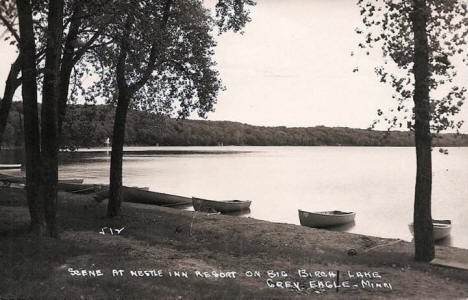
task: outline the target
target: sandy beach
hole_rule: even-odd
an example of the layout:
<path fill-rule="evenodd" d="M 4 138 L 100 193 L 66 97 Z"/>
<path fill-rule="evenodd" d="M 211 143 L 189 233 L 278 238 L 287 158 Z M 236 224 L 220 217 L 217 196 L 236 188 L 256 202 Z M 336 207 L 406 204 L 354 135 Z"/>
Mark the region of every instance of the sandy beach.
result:
<path fill-rule="evenodd" d="M 302 227 L 296 225 L 273 223 L 247 218 L 192 212 L 171 208 L 129 203 L 124 203 L 121 217 L 111 219 L 105 218 L 106 202 L 98 203 L 89 195 L 59 194 L 58 216 L 62 237 L 58 240 L 47 238 L 38 239 L 27 232 L 28 213 L 24 189 L 0 188 L 0 298 L 135 299 L 168 298 L 185 299 L 319 298 L 324 299 L 460 299 L 468 297 L 468 271 L 415 262 L 413 258 L 413 244 L 404 241 Z M 437 257 L 468 258 L 468 250 L 437 245 Z"/>

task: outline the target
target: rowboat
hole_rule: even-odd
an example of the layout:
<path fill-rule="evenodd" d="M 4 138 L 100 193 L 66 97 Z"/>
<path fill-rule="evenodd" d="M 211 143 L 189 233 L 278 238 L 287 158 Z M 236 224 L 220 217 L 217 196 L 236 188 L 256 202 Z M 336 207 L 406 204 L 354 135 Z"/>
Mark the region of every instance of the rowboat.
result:
<path fill-rule="evenodd" d="M 147 188 L 129 187 L 123 186 L 122 188 L 123 196 L 123 200 L 127 202 L 131 202 L 138 203 L 159 205 L 166 206 L 171 206 L 186 205 L 192 202 L 191 198 L 175 195 L 150 191 L 147 190 Z M 97 193 L 94 198 L 97 201 L 101 201 L 104 199 L 109 197 L 109 190 L 107 189 Z"/>
<path fill-rule="evenodd" d="M 14 176 L 2 174 L 0 174 L 0 181 L 7 181 L 13 183 L 24 183 L 26 182 L 26 178 L 24 177 Z M 64 183 L 79 184 L 83 183 L 84 179 L 80 178 L 82 179 L 59 179 L 58 182 L 60 183 Z"/>
<path fill-rule="evenodd" d="M 318 227 L 316 228 L 335 226 L 353 222 L 355 218 L 355 212 L 345 212 L 334 210 L 336 211 L 311 212 L 303 211 L 298 209 L 300 222 L 301 226 L 314 227 Z"/>
<path fill-rule="evenodd" d="M 92 184 L 82 184 L 83 179 L 59 179 L 58 182 L 57 189 L 63 191 L 79 193 L 90 193 L 95 192 L 101 189 L 101 186 Z M 26 177 L 13 176 L 2 174 L 0 174 L 0 181 L 9 184 L 26 184 Z"/>
<path fill-rule="evenodd" d="M 438 240 L 443 239 L 449 236 L 450 235 L 451 227 L 451 220 L 434 220 L 432 221 L 433 225 L 433 232 L 434 240 Z M 414 236 L 414 225 L 412 222 L 409 226 L 410 231 Z"/>
<path fill-rule="evenodd" d="M 79 193 L 83 194 L 94 193 L 99 191 L 102 190 L 103 186 L 102 185 L 90 184 L 86 184 L 63 181 L 60 180 L 58 183 L 57 188 L 59 190 L 68 192 L 73 193 Z"/>
<path fill-rule="evenodd" d="M 5 179 L 10 178 L 6 175 L 2 174 L 0 174 L 0 187 L 5 187 L 9 188 L 22 189 L 25 187 L 25 184 L 22 182 L 18 180 L 14 180 L 10 181 Z M 8 177 L 5 177 L 6 176 Z"/>
<path fill-rule="evenodd" d="M 200 198 L 192 197 L 192 202 L 193 206 L 196 211 L 202 211 L 219 212 L 223 213 L 228 212 L 245 210 L 249 208 L 251 204 L 251 200 L 229 200 L 221 201 L 209 200 Z"/>
<path fill-rule="evenodd" d="M 161 193 L 133 187 L 123 187 L 124 199 L 128 202 L 133 202 L 137 203 L 150 204 L 170 206 L 185 205 L 190 204 L 191 200 L 190 198 L 171 194 Z"/>
<path fill-rule="evenodd" d="M 22 165 L 20 164 L 0 164 L 0 170 L 2 169 L 6 170 L 4 169 L 20 169 Z"/>
<path fill-rule="evenodd" d="M 0 181 L 12 183 L 25 183 L 25 178 L 23 177 L 12 176 L 10 175 L 0 174 Z"/>
<path fill-rule="evenodd" d="M 65 183 L 82 184 L 84 180 L 85 179 L 59 179 L 58 183 Z"/>
<path fill-rule="evenodd" d="M 73 193 L 80 193 L 84 194 L 93 193 L 98 191 L 102 188 L 101 187 L 100 185 L 91 184 L 87 184 L 68 182 L 60 182 L 59 180 L 57 187 L 58 190 Z"/>

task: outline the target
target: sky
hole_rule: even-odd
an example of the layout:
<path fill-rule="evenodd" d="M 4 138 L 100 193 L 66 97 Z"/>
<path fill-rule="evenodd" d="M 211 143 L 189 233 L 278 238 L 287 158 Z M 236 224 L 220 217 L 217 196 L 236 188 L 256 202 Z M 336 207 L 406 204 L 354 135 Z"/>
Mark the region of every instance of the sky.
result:
<path fill-rule="evenodd" d="M 365 54 L 352 56 L 350 52 L 359 53 L 358 44 L 360 38 L 354 31 L 361 21 L 358 7 L 353 0 L 258 0 L 256 5 L 252 10 L 252 22 L 247 25 L 244 35 L 228 34 L 219 37 L 216 55 L 221 75 L 227 90 L 220 93 L 216 111 L 208 117 L 213 120 L 233 120 L 251 124 L 269 126 L 314 126 L 319 125 L 367 128 L 377 116 L 376 112 L 379 108 L 385 110 L 395 106 L 392 96 L 392 89 L 380 83 L 374 72 L 374 67 L 382 61 L 381 56 L 376 54 L 368 58 Z M 468 82 L 467 66 L 460 71 L 464 82 Z M 463 119 L 468 120 L 468 109 L 464 109 L 461 115 Z M 360 71 L 356 73 L 351 72 L 357 65 Z"/>
<path fill-rule="evenodd" d="M 359 37 L 353 30 L 360 25 L 359 9 L 353 0 L 258 0 L 256 6 L 252 8 L 251 21 L 246 27 L 244 35 L 229 33 L 217 37 L 218 44 L 215 57 L 226 90 L 220 92 L 215 112 L 208 114 L 208 120 L 226 120 L 264 126 L 308 127 L 317 125 L 368 128 L 377 115 L 377 109 L 386 110 L 397 105 L 392 99 L 392 88 L 380 83 L 372 68 L 382 61 L 378 54 L 372 56 L 358 55 L 350 56 L 351 52 L 359 53 L 358 47 Z M 2 43 L 0 47 L 0 88 L 2 92 L 9 67 L 14 58 L 14 50 Z M 468 83 L 468 72 L 465 65 L 460 70 L 461 80 Z M 460 118 L 468 121 L 468 107 L 461 112 Z M 215 0 L 205 0 L 207 7 L 214 5 Z M 359 66 L 359 72 L 353 73 L 355 66 Z"/>

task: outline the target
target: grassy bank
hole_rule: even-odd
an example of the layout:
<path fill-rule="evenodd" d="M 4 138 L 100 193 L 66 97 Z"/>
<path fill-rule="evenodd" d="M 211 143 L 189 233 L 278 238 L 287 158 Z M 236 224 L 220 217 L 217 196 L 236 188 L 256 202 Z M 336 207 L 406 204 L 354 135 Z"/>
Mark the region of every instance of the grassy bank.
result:
<path fill-rule="evenodd" d="M 24 191 L 13 189 L 0 189 L 0 295 L 5 298 L 13 297 L 85 299 L 119 298 L 123 299 L 138 298 L 142 299 L 161 298 L 260 298 L 305 297 L 342 299 L 357 298 L 376 299 L 380 298 L 453 299 L 468 297 L 468 272 L 414 262 L 412 257 L 413 245 L 407 242 L 267 222 L 252 219 L 218 215 L 214 216 L 168 208 L 124 203 L 122 216 L 114 219 L 105 218 L 105 203 L 96 203 L 91 197 L 61 193 L 58 214 L 62 230 L 60 240 L 44 238 L 39 239 L 27 233 L 28 213 Z M 446 247 L 437 247 L 437 255 L 468 257 L 468 250 Z"/>

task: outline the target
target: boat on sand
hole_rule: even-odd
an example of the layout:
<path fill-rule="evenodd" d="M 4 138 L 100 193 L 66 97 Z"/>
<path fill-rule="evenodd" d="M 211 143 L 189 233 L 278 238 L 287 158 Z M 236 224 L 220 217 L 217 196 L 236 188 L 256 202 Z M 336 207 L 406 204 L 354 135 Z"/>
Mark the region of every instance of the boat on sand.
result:
<path fill-rule="evenodd" d="M 193 206 L 196 211 L 221 212 L 221 213 L 228 212 L 245 210 L 249 208 L 251 204 L 251 200 L 231 200 L 221 201 L 209 200 L 200 198 L 192 197 L 192 202 Z"/>
<path fill-rule="evenodd" d="M 0 181 L 12 183 L 25 183 L 25 179 L 24 177 L 20 177 L 3 174 L 0 174 Z"/>
<path fill-rule="evenodd" d="M 192 202 L 191 198 L 163 193 L 148 191 L 147 188 L 130 187 L 122 186 L 123 200 L 127 202 L 131 202 L 138 203 L 160 205 L 167 206 L 171 206 L 186 205 Z M 101 201 L 109 197 L 109 190 L 107 189 L 97 193 L 94 198 L 97 201 Z"/>
<path fill-rule="evenodd" d="M 79 193 L 83 194 L 94 193 L 99 191 L 103 189 L 103 185 L 91 184 L 84 184 L 77 182 L 73 182 L 73 180 L 59 180 L 57 187 L 58 190 L 73 193 Z"/>
<path fill-rule="evenodd" d="M 433 225 L 433 232 L 434 240 L 440 240 L 445 238 L 449 236 L 450 234 L 452 225 L 451 224 L 451 220 L 434 220 L 432 221 Z M 409 227 L 410 231 L 414 236 L 414 224 L 410 222 Z"/>
<path fill-rule="evenodd" d="M 312 212 L 303 211 L 298 209 L 300 222 L 302 226 L 322 228 L 323 227 L 328 227 L 340 225 L 350 223 L 354 221 L 356 213 L 354 212 L 345 212 L 336 210 L 332 211 Z"/>
<path fill-rule="evenodd" d="M 100 185 L 90 184 L 82 184 L 84 180 L 82 179 L 59 179 L 58 182 L 57 189 L 63 191 L 79 193 L 90 193 L 95 192 L 102 189 Z M 7 175 L 5 174 L 0 174 L 0 181 L 7 185 L 16 184 L 22 184 L 22 185 L 26 184 L 26 178 L 24 177 Z"/>
<path fill-rule="evenodd" d="M 58 182 L 61 183 L 67 183 L 82 184 L 84 180 L 85 179 L 59 179 Z"/>

